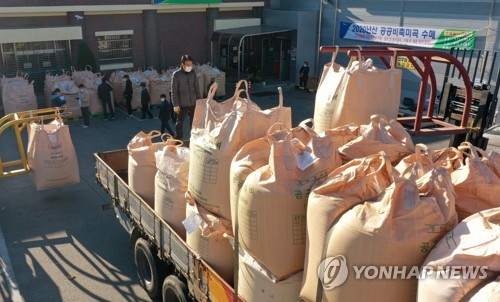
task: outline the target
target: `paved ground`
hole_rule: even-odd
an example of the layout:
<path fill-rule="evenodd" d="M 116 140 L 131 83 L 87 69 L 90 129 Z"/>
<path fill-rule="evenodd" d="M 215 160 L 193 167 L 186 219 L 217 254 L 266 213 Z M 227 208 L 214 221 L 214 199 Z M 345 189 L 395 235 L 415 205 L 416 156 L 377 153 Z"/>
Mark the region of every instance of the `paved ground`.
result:
<path fill-rule="evenodd" d="M 135 133 L 159 128 L 159 119 L 141 121 L 137 119 L 126 120 L 124 113 L 119 113 L 116 121 L 91 120 L 91 127 L 87 129 L 80 129 L 80 121 L 68 122 L 79 160 L 81 179 L 80 184 L 64 188 L 44 191 L 36 191 L 27 174 L 7 179 L 0 179 L 0 301 L 149 301 L 148 297 L 139 285 L 134 265 L 132 252 L 128 247 L 128 236 L 115 218 L 113 211 L 101 211 L 101 205 L 110 201 L 101 187 L 95 183 L 93 152 L 112 150 L 125 148 L 127 143 Z M 285 105 L 293 108 L 293 125 L 312 116 L 314 94 L 289 88 L 284 90 L 285 98 Z M 0 153 L 4 160 L 14 159 L 16 151 L 12 133 L 10 131 L 0 136 Z M 275 107 L 278 102 L 277 94 L 252 97 L 259 105 L 265 108 Z M 434 148 L 447 146 L 447 138 L 425 139 Z M 496 146 L 500 149 L 500 130 L 496 135 Z M 254 87 L 253 92 L 259 95 L 260 87 Z"/>

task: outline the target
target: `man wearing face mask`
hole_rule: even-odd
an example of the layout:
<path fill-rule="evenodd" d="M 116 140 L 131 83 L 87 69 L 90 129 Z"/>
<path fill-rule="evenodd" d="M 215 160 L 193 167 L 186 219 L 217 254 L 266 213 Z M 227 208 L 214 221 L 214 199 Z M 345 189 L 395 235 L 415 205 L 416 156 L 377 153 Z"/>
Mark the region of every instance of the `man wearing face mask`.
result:
<path fill-rule="evenodd" d="M 307 60 L 300 69 L 299 72 L 300 78 L 299 76 L 300 83 L 300 85 L 299 83 L 301 89 L 306 89 L 307 87 L 307 82 L 308 80 L 309 68 Z"/>
<path fill-rule="evenodd" d="M 190 129 L 192 125 L 196 102 L 197 99 L 201 99 L 198 83 L 195 71 L 193 69 L 193 58 L 188 55 L 183 55 L 181 58 L 181 68 L 174 72 L 172 82 L 172 101 L 177 118 L 176 126 L 175 128 L 176 134 L 175 138 L 182 139 L 183 135 L 183 127 L 185 118 L 189 115 Z"/>
<path fill-rule="evenodd" d="M 146 119 L 146 114 L 149 119 L 150 119 L 154 118 L 149 108 L 151 100 L 150 95 L 146 87 L 146 83 L 142 82 L 140 85 L 141 89 L 141 101 L 142 111 L 142 115 L 141 119 Z"/>

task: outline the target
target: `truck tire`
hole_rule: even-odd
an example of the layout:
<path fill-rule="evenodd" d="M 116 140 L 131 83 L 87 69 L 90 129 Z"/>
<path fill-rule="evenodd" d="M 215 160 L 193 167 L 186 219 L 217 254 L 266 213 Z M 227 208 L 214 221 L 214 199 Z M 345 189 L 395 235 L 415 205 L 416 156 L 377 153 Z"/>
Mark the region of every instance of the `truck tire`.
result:
<path fill-rule="evenodd" d="M 173 275 L 168 275 L 165 279 L 163 283 L 162 292 L 162 297 L 164 302 L 188 302 L 192 300 L 188 296 L 188 290 L 186 284 L 180 280 L 177 276 Z"/>
<path fill-rule="evenodd" d="M 138 275 L 141 283 L 150 298 L 153 299 L 157 298 L 160 294 L 160 284 L 162 276 L 162 268 L 163 266 L 160 259 L 152 251 L 152 247 L 150 243 L 142 238 L 140 238 L 135 241 L 134 258 Z"/>

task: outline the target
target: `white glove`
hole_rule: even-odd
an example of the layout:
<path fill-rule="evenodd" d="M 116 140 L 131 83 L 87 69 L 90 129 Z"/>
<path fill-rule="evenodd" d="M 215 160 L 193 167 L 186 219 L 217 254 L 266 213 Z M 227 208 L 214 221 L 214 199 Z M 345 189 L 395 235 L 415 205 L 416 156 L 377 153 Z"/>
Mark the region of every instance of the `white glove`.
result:
<path fill-rule="evenodd" d="M 174 112 L 177 114 L 181 113 L 180 112 L 180 107 L 179 106 L 175 106 L 174 108 Z"/>

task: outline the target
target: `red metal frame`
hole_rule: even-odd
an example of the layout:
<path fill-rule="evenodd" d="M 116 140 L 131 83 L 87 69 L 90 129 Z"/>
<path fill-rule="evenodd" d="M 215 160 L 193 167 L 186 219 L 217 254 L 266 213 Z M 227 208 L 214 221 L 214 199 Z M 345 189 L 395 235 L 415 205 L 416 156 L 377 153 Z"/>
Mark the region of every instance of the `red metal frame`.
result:
<path fill-rule="evenodd" d="M 403 124 L 409 124 L 414 123 L 413 129 L 408 130 L 411 135 L 418 136 L 425 136 L 455 134 L 468 133 L 468 119 L 471 107 L 472 93 L 472 85 L 467 71 L 460 61 L 450 54 L 444 52 L 433 50 L 416 50 L 406 47 L 382 46 L 354 46 L 350 47 L 322 46 L 319 52 L 332 53 L 336 51 L 344 53 L 352 57 L 360 56 L 378 57 L 388 69 L 390 64 L 385 57 L 403 56 L 408 58 L 422 78 L 420 87 L 416 113 L 416 117 L 404 117 L 396 119 Z M 459 126 L 444 122 L 442 117 L 434 116 L 433 110 L 435 106 L 437 86 L 435 73 L 431 64 L 432 62 L 452 64 L 458 69 L 463 80 L 466 93 L 463 116 Z M 423 116 L 427 87 L 429 80 L 431 88 L 429 104 L 426 117 Z M 439 127 L 421 129 L 422 123 L 427 123 L 431 122 Z M 415 61 L 416 57 L 423 65 L 422 67 Z"/>

